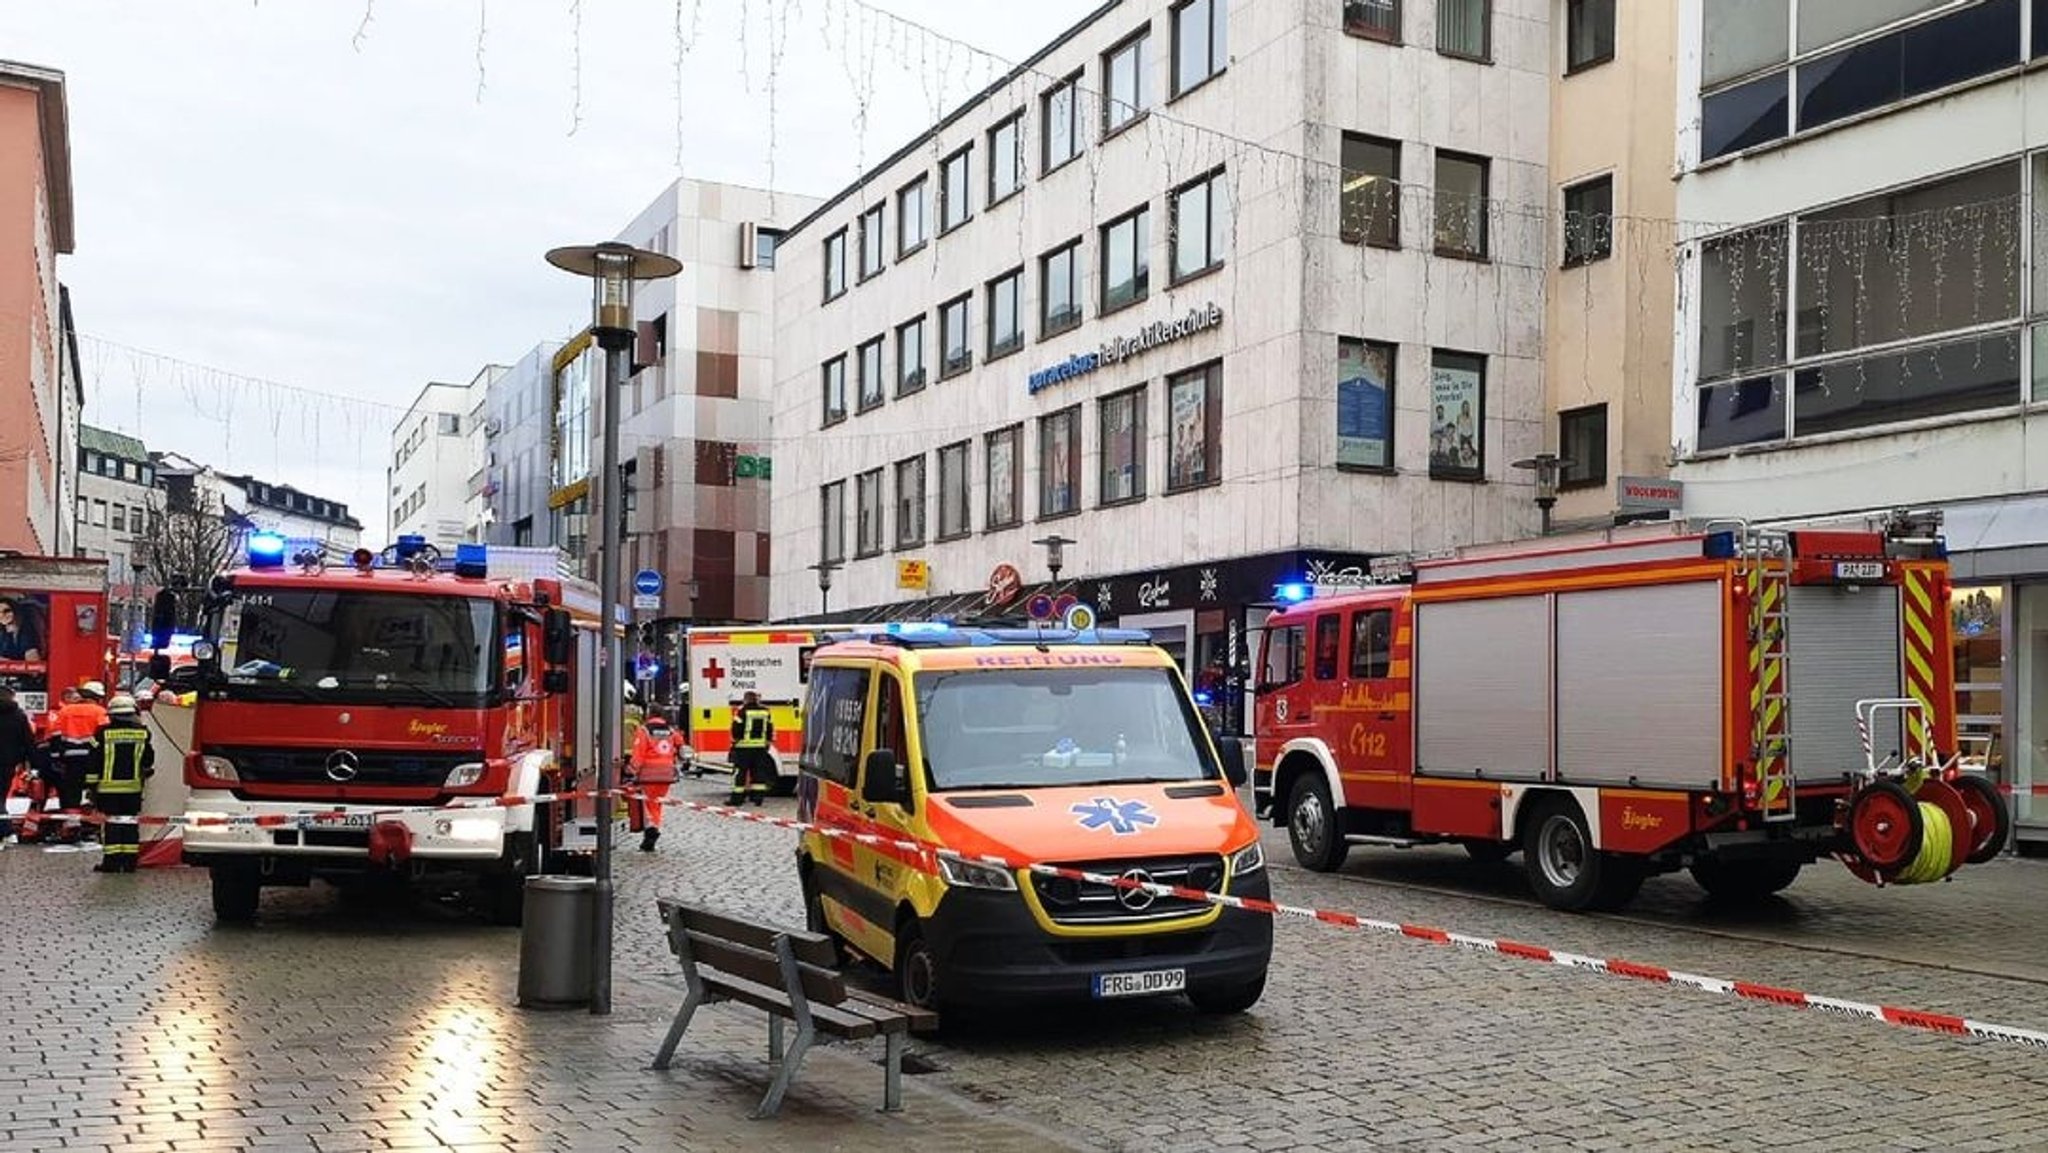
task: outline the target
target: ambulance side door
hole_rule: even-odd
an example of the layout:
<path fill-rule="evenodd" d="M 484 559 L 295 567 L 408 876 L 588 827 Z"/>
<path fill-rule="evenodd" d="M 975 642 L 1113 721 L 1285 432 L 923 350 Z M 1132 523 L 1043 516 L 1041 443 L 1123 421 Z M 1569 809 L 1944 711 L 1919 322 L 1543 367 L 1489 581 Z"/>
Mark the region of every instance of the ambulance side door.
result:
<path fill-rule="evenodd" d="M 916 843 L 914 787 L 896 800 L 864 801 L 859 796 L 867 790 L 869 770 L 876 767 L 874 753 L 886 751 L 892 764 L 901 768 L 906 782 L 914 773 L 906 712 L 908 683 L 896 670 L 882 666 L 875 673 L 867 742 L 864 746 L 855 803 L 865 831 L 880 837 L 883 843 L 859 846 L 862 874 L 858 880 L 872 892 L 878 912 L 886 907 L 891 915 L 879 923 L 893 926 L 893 909 L 908 893 L 918 856 L 915 850 L 902 846 Z"/>
<path fill-rule="evenodd" d="M 813 672 L 810 698 L 812 723 L 804 730 L 798 797 L 798 816 L 826 832 L 806 838 L 816 890 L 826 924 L 866 953 L 886 955 L 889 912 L 875 900 L 871 887 L 864 882 L 866 850 L 851 838 L 868 830 L 858 789 L 873 677 L 868 667 L 821 667 Z"/>

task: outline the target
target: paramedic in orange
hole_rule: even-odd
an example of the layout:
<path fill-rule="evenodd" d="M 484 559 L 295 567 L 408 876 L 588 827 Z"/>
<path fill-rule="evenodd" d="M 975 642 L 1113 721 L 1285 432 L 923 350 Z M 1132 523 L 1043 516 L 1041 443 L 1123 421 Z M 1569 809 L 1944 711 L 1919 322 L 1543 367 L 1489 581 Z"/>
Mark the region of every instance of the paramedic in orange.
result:
<path fill-rule="evenodd" d="M 663 804 L 676 777 L 677 738 L 665 717 L 658 712 L 650 714 L 636 734 L 631 755 L 630 770 L 634 782 L 641 792 L 645 815 L 641 852 L 654 852 L 660 833 Z"/>
<path fill-rule="evenodd" d="M 101 727 L 108 723 L 109 713 L 99 702 L 105 688 L 98 682 L 89 682 L 77 690 L 67 689 L 63 695 L 64 702 L 55 714 L 51 764 L 56 775 L 61 809 L 76 809 L 80 806 L 93 758 L 93 745 Z"/>

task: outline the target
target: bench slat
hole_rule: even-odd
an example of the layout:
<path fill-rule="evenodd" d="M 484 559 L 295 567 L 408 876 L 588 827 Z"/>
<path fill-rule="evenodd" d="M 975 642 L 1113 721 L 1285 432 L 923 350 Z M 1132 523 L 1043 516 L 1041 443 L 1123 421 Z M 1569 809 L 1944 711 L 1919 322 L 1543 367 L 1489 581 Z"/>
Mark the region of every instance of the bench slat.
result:
<path fill-rule="evenodd" d="M 940 1018 L 937 1012 L 920 1008 L 887 998 L 863 989 L 849 988 L 847 1001 L 842 1003 L 842 1008 L 858 1005 L 867 1011 L 907 1019 L 911 1031 L 922 1032 L 934 1031 L 939 1027 Z"/>
<path fill-rule="evenodd" d="M 707 987 L 728 998 L 785 1018 L 790 1016 L 791 1003 L 783 989 L 760 984 L 711 970 L 701 970 L 700 977 Z M 820 1030 L 856 1041 L 894 1030 L 885 1029 L 882 1023 L 870 1018 L 845 1012 L 838 1008 L 814 1005 L 811 1010 L 814 1022 Z"/>
<path fill-rule="evenodd" d="M 687 933 L 691 950 L 697 960 L 718 970 L 734 974 L 762 984 L 780 988 L 786 985 L 780 961 L 772 954 L 693 931 Z M 847 990 L 844 980 L 837 972 L 799 963 L 796 970 L 804 996 L 815 1005 L 837 1005 L 846 1000 Z"/>
<path fill-rule="evenodd" d="M 772 954 L 775 937 L 786 935 L 799 961 L 825 969 L 833 969 L 837 960 L 836 952 L 829 937 L 804 930 L 794 930 L 744 919 L 663 897 L 657 903 L 664 925 L 672 924 L 674 918 L 680 917 L 686 930 L 729 941 Z"/>

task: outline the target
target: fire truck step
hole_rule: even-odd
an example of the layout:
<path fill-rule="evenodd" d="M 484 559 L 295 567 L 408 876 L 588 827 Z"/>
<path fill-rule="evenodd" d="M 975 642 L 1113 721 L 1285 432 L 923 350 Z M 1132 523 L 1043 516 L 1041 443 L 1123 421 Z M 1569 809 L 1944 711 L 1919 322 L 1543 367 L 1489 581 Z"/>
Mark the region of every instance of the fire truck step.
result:
<path fill-rule="evenodd" d="M 1421 846 L 1432 842 L 1408 838 L 1361 834 L 1350 834 L 1345 837 L 1346 843 L 1353 844 L 1400 848 L 1409 848 Z"/>

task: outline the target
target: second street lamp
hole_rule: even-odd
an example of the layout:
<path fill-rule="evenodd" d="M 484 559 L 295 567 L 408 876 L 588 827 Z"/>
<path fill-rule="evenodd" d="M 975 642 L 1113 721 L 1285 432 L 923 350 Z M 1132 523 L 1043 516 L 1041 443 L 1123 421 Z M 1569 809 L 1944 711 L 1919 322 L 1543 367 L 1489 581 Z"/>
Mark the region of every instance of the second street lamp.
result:
<path fill-rule="evenodd" d="M 837 562 L 824 561 L 807 567 L 817 573 L 818 585 L 821 595 L 821 616 L 829 615 L 829 594 L 833 581 L 833 573 L 842 566 Z"/>
<path fill-rule="evenodd" d="M 1033 541 L 1032 544 L 1044 547 L 1047 553 L 1046 562 L 1053 583 L 1057 584 L 1060 572 L 1064 566 L 1064 549 L 1067 545 L 1079 543 L 1056 533 L 1050 536 Z"/>
<path fill-rule="evenodd" d="M 635 339 L 633 298 L 636 281 L 673 277 L 683 269 L 680 262 L 668 256 L 614 241 L 596 245 L 554 248 L 545 255 L 550 264 L 593 281 L 592 339 L 604 350 L 602 458 L 596 484 L 602 513 L 600 612 L 603 636 L 597 733 L 598 809 L 593 926 L 590 1013 L 602 1015 L 611 1013 L 614 898 L 611 865 L 612 811 L 623 709 L 624 669 L 618 612 L 621 557 L 618 394 L 625 377 L 624 360 Z"/>

